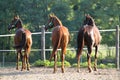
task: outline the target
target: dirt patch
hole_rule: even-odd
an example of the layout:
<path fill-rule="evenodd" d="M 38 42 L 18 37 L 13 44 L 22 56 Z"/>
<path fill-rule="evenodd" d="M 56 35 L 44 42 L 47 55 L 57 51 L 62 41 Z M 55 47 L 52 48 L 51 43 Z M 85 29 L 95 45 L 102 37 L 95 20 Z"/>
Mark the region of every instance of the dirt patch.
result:
<path fill-rule="evenodd" d="M 45 68 L 41 67 L 43 68 L 39 67 L 41 68 L 32 67 L 30 71 L 25 71 L 15 70 L 15 68 L 0 68 L 0 80 L 120 80 L 120 71 L 118 71 L 115 69 L 98 69 L 98 71 L 94 71 L 91 73 L 90 74 L 86 68 L 82 68 L 80 72 L 81 73 L 78 73 L 76 68 L 65 68 L 65 73 L 61 73 L 61 69 L 59 67 L 58 70 L 54 75 L 53 72 L 53 68 Z"/>

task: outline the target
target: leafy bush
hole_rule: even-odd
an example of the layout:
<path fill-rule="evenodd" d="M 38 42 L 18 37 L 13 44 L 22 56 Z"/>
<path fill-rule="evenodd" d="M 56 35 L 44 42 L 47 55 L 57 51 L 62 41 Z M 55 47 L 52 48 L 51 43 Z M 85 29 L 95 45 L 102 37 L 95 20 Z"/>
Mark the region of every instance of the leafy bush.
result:
<path fill-rule="evenodd" d="M 40 67 L 40 66 L 53 67 L 54 65 L 54 61 L 51 61 L 51 62 L 47 60 L 43 61 L 39 59 L 40 60 L 35 61 L 33 64 L 33 66 Z M 65 67 L 70 67 L 71 66 L 69 62 L 67 61 L 65 61 L 64 64 Z M 61 67 L 61 62 L 59 61 L 57 61 L 57 66 L 60 67 Z"/>
<path fill-rule="evenodd" d="M 115 64 L 113 63 L 108 63 L 107 66 L 107 68 L 115 68 Z"/>
<path fill-rule="evenodd" d="M 86 68 L 88 65 L 88 63 L 86 62 L 82 63 L 80 63 L 80 67 Z M 71 66 L 73 67 L 77 67 L 77 63 L 75 63 Z"/>
<path fill-rule="evenodd" d="M 65 67 L 71 67 L 71 64 L 67 61 L 64 62 Z"/>
<path fill-rule="evenodd" d="M 65 67 L 71 67 L 71 64 L 67 61 L 65 61 L 64 64 Z M 50 62 L 50 63 L 49 67 L 53 67 L 54 65 L 54 61 Z M 57 64 L 58 67 L 62 67 L 60 66 L 62 65 L 60 61 L 58 61 Z"/>
<path fill-rule="evenodd" d="M 75 63 L 71 65 L 73 66 L 71 67 L 77 67 L 77 63 Z"/>
<path fill-rule="evenodd" d="M 104 69 L 102 68 L 106 68 L 108 67 L 104 64 L 100 64 L 99 66 L 98 64 L 98 67 Z"/>
<path fill-rule="evenodd" d="M 40 60 L 35 61 L 33 64 L 33 66 L 39 67 L 40 66 L 49 66 L 50 64 L 51 63 L 47 60 L 43 61 L 39 59 Z"/>
<path fill-rule="evenodd" d="M 71 65 L 72 64 L 76 62 L 76 52 L 74 51 L 69 50 L 68 52 L 67 50 L 67 53 L 65 57 L 65 60 L 69 61 Z"/>

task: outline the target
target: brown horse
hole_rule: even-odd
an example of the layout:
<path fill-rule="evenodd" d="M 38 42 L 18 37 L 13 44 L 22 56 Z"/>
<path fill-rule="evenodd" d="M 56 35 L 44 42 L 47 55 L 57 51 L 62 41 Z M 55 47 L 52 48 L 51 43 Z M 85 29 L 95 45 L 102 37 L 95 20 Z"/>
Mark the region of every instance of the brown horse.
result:
<path fill-rule="evenodd" d="M 91 56 L 92 48 L 95 47 L 95 57 L 94 70 L 97 71 L 97 59 L 98 45 L 99 45 L 101 40 L 101 36 L 99 31 L 95 24 L 94 20 L 93 19 L 90 15 L 86 15 L 85 14 L 86 18 L 84 21 L 83 25 L 79 30 L 77 38 L 77 52 L 78 66 L 78 71 L 79 73 L 80 61 L 80 57 L 82 53 L 82 48 L 83 50 L 84 45 L 86 45 L 88 50 L 87 56 L 88 66 L 89 72 L 92 72 L 91 63 Z"/>
<path fill-rule="evenodd" d="M 29 56 L 32 44 L 32 40 L 31 33 L 29 30 L 23 28 L 22 22 L 20 18 L 18 17 L 20 16 L 14 16 L 14 18 L 8 27 L 8 29 L 9 31 L 14 28 L 16 28 L 16 32 L 14 38 L 14 48 L 16 49 L 17 53 L 17 67 L 16 68 L 18 71 L 19 67 L 18 68 L 19 64 L 18 64 L 20 57 L 22 60 L 22 67 L 21 71 L 25 69 L 26 69 L 26 63 L 27 65 L 27 70 L 31 69 L 30 68 L 29 63 Z M 22 53 L 22 49 L 24 49 L 24 53 Z"/>
<path fill-rule="evenodd" d="M 69 40 L 69 35 L 70 37 L 68 30 L 65 26 L 63 26 L 61 22 L 54 14 L 50 14 L 49 17 L 48 23 L 45 28 L 46 30 L 50 28 L 51 28 L 55 27 L 54 28 L 52 32 L 52 43 L 53 49 L 50 59 L 51 60 L 54 55 L 54 69 L 53 73 L 55 73 L 57 68 L 56 64 L 57 60 L 57 55 L 56 55 L 58 47 L 59 48 L 61 48 L 61 54 L 62 66 L 61 69 L 63 74 L 64 72 L 64 60 L 66 52 L 66 50 Z"/>

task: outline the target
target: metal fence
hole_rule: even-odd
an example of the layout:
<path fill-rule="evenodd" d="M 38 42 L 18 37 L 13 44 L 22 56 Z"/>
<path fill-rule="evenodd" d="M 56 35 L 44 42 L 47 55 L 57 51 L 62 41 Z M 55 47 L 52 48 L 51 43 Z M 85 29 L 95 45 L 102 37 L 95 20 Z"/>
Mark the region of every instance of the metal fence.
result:
<path fill-rule="evenodd" d="M 41 32 L 38 32 L 32 33 L 32 36 L 37 35 L 41 35 L 41 49 L 33 49 L 30 51 L 41 51 L 41 55 L 43 60 L 46 60 L 46 55 L 45 57 L 46 53 L 44 52 L 49 51 L 53 50 L 51 49 L 46 49 L 45 46 L 45 35 L 51 34 L 53 32 L 45 32 L 44 28 L 44 24 L 41 29 Z M 115 44 L 116 48 L 116 61 L 117 69 L 119 69 L 119 26 L 117 26 L 116 29 L 112 29 L 100 30 L 100 32 L 114 32 L 112 31 L 116 32 L 116 46 Z M 3 35 L 0 35 L 0 37 L 5 37 L 14 36 L 14 34 L 7 34 Z M 5 57 L 4 53 L 3 53 L 3 57 L 2 61 L 3 67 L 5 62 Z M 3 52 L 16 51 L 14 50 L 0 50 L 0 52 Z M 75 48 L 67 48 L 67 50 L 75 50 Z M 75 33 L 79 32 L 77 31 L 71 31 L 69 32 Z M 84 47 L 84 49 L 85 49 L 85 48 Z M 59 48 L 59 50 L 60 50 L 60 49 Z"/>

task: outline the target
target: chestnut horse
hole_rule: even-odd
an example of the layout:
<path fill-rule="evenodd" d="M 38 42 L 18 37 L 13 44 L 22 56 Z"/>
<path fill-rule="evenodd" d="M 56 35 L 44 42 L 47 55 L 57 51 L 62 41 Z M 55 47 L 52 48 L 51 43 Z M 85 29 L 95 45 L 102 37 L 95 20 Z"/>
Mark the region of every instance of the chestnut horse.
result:
<path fill-rule="evenodd" d="M 23 28 L 22 22 L 20 18 L 18 17 L 20 16 L 14 16 L 14 18 L 8 27 L 9 32 L 10 30 L 16 28 L 16 32 L 14 38 L 14 48 L 16 49 L 17 53 L 17 62 L 16 66 L 17 64 L 16 68 L 18 71 L 19 67 L 18 68 L 19 64 L 19 62 L 18 64 L 20 57 L 22 60 L 22 67 L 21 71 L 25 69 L 26 69 L 26 64 L 27 66 L 27 70 L 31 69 L 30 68 L 29 63 L 29 56 L 32 44 L 32 40 L 31 33 L 29 30 Z M 22 53 L 22 49 L 24 49 L 24 53 Z"/>
<path fill-rule="evenodd" d="M 51 28 L 55 27 L 54 28 L 52 32 L 52 43 L 53 49 L 52 53 L 50 57 L 50 61 L 51 60 L 53 56 L 54 58 L 54 69 L 53 73 L 55 73 L 57 68 L 56 64 L 57 62 L 57 49 L 60 48 L 61 48 L 61 54 L 62 66 L 61 69 L 63 74 L 64 72 L 64 60 L 66 52 L 66 50 L 69 40 L 69 35 L 70 37 L 68 29 L 64 26 L 63 26 L 61 22 L 54 14 L 50 14 L 49 17 L 49 19 L 47 25 L 45 27 L 46 30 L 50 28 Z"/>
<path fill-rule="evenodd" d="M 88 51 L 87 55 L 88 67 L 89 72 L 92 72 L 91 63 L 91 56 L 92 48 L 95 47 L 95 59 L 94 66 L 94 70 L 97 71 L 97 60 L 98 46 L 99 45 L 101 40 L 101 36 L 99 31 L 95 24 L 95 23 L 92 17 L 88 14 L 89 15 L 84 15 L 86 16 L 86 20 L 85 18 L 83 25 L 79 30 L 77 38 L 77 56 L 76 54 L 78 61 L 78 67 L 77 65 L 78 69 L 78 73 L 79 72 L 80 62 L 80 57 L 82 53 L 82 50 L 85 44 L 87 47 Z"/>

